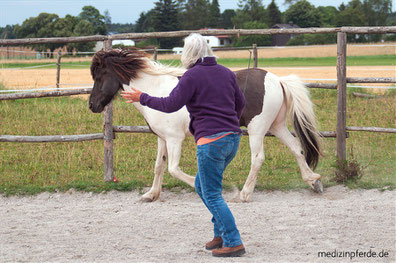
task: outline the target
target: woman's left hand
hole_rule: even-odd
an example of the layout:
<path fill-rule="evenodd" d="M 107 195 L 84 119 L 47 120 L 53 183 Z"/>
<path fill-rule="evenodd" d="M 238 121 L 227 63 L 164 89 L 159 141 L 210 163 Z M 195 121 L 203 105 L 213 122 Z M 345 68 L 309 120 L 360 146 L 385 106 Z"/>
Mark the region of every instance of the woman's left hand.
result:
<path fill-rule="evenodd" d="M 133 90 L 132 92 L 128 91 L 122 91 L 121 94 L 122 97 L 128 101 L 125 102 L 129 103 L 140 102 L 140 97 L 142 93 L 142 92 L 133 88 L 131 89 Z"/>

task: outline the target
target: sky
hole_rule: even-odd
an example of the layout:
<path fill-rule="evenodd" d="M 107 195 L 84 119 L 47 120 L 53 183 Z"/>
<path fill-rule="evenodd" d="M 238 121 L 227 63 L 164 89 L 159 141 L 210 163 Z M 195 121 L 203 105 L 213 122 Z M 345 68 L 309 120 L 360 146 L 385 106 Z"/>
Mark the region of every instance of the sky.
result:
<path fill-rule="evenodd" d="M 25 19 L 37 16 L 42 12 L 58 14 L 61 17 L 65 17 L 66 14 L 77 16 L 81 11 L 83 6 L 91 5 L 98 9 L 102 15 L 106 9 L 109 11 L 113 23 L 135 23 L 139 17 L 140 13 L 148 11 L 154 7 L 154 4 L 157 0 L 77 0 L 0 0 L 0 27 L 3 27 L 7 25 L 22 24 Z M 309 0 L 314 6 L 329 5 L 337 7 L 342 3 L 347 3 L 351 0 Z M 238 9 L 238 0 L 218 0 L 221 12 L 227 9 Z M 284 0 L 275 0 L 276 3 L 282 12 L 286 10 L 288 6 L 284 5 L 283 6 Z M 272 1 L 270 0 L 263 0 L 262 2 L 266 7 Z"/>

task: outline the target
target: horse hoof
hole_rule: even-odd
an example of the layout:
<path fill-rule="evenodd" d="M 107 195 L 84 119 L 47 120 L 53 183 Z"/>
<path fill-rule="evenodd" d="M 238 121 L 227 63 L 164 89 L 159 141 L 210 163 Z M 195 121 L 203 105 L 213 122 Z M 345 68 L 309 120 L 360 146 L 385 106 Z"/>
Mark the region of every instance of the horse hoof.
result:
<path fill-rule="evenodd" d="M 248 201 L 250 197 L 250 195 L 245 193 L 246 192 L 241 191 L 239 198 L 240 198 L 240 201 L 244 202 L 248 202 Z"/>
<path fill-rule="evenodd" d="M 321 181 L 322 180 L 316 180 L 313 186 L 313 188 L 314 192 L 319 193 L 320 193 L 320 194 L 324 192 L 323 185 Z"/>
<path fill-rule="evenodd" d="M 141 200 L 141 202 L 149 203 L 152 202 L 156 201 L 159 197 L 159 195 L 154 195 L 154 196 L 150 194 L 150 195 L 145 194 L 145 195 L 142 196 L 140 200 Z"/>
<path fill-rule="evenodd" d="M 140 201 L 145 203 L 149 203 L 154 201 L 154 199 L 146 197 L 142 197 L 140 200 Z"/>

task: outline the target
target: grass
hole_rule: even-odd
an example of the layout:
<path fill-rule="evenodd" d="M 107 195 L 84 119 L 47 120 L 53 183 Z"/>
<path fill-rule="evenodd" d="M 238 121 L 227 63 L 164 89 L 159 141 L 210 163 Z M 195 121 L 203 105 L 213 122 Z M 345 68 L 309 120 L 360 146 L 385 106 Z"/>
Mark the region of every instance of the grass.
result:
<path fill-rule="evenodd" d="M 337 58 L 335 57 L 291 57 L 287 57 L 283 58 L 258 58 L 258 67 L 292 67 L 315 66 L 335 66 L 337 63 Z M 391 65 L 392 66 L 396 65 L 396 55 L 378 55 L 374 56 L 347 56 L 347 66 L 375 66 L 380 65 L 387 66 Z M 223 65 L 227 67 L 248 67 L 249 62 L 249 58 L 233 58 L 222 59 L 218 59 L 218 63 Z M 166 64 L 179 65 L 180 62 L 176 60 L 161 60 L 162 63 Z M 250 67 L 253 67 L 253 59 L 250 62 Z"/>
<path fill-rule="evenodd" d="M 284 58 L 259 58 L 258 63 L 258 67 L 283 67 L 320 66 L 336 66 L 337 57 L 302 57 L 300 58 L 286 57 Z M 348 56 L 347 61 L 347 66 L 375 66 L 379 65 L 388 66 L 392 66 L 396 65 L 396 55 L 377 55 L 373 56 Z M 16 63 L 8 63 L 0 64 L 0 68 L 18 68 L 33 67 L 45 65 L 45 69 L 57 68 L 53 63 L 49 62 L 25 63 L 20 62 Z M 219 64 L 229 67 L 247 67 L 249 63 L 249 58 L 230 58 L 222 59 L 218 59 Z M 72 69 L 81 68 L 89 68 L 91 61 L 81 61 L 79 62 L 62 62 L 62 69 L 68 68 Z M 165 64 L 176 66 L 180 66 L 180 60 L 174 60 L 164 59 L 159 61 Z M 253 61 L 251 61 L 249 66 L 253 67 Z"/>
<path fill-rule="evenodd" d="M 93 141 L 70 143 L 0 143 L 0 192 L 7 195 L 16 194 L 33 194 L 45 191 L 65 191 L 71 188 L 84 191 L 100 192 L 113 189 L 122 190 L 140 189 L 151 186 L 156 153 L 156 137 L 151 134 L 117 134 L 114 143 L 114 172 L 120 183 L 103 183 L 103 141 Z M 93 114 L 88 110 L 87 101 L 77 98 L 62 97 L 7 101 L 0 101 L 0 134 L 29 135 L 81 134 L 102 132 L 102 114 Z M 392 134 L 366 133 L 351 132 L 347 144 L 349 150 L 353 146 L 354 155 L 361 165 L 366 168 L 362 179 L 348 184 L 352 188 L 385 188 L 394 189 L 396 184 L 395 179 L 396 166 L 394 161 L 396 137 Z M 302 180 L 296 161 L 289 150 L 275 138 L 267 137 L 265 141 L 266 159 L 258 177 L 256 190 L 282 190 L 309 188 Z M 396 92 L 388 91 L 381 98 L 373 99 L 355 98 L 350 93 L 354 91 L 363 92 L 357 89 L 350 89 L 348 93 L 347 126 L 364 126 L 395 127 L 394 121 Z M 321 130 L 335 130 L 336 116 L 336 91 L 312 89 L 311 92 L 319 125 Z M 250 153 L 247 136 L 243 136 L 238 154 L 225 173 L 225 187 L 229 189 L 233 186 L 242 187 L 246 179 L 250 166 Z M 326 156 L 321 159 L 316 171 L 322 175 L 325 186 L 330 186 L 335 184 L 332 180 L 335 169 L 335 139 L 324 139 L 324 152 Z M 144 119 L 131 105 L 127 105 L 122 99 L 115 99 L 114 125 L 146 125 Z M 192 175 L 196 174 L 195 145 L 193 139 L 189 137 L 184 143 L 183 152 L 180 166 L 186 172 Z M 165 173 L 164 187 L 171 189 L 176 187 L 191 189 L 185 184 Z"/>

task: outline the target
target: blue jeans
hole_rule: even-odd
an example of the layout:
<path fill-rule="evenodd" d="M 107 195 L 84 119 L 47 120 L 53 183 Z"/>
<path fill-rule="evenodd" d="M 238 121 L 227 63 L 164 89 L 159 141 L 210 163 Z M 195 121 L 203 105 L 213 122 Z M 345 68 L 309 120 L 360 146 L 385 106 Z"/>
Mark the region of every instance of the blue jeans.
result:
<path fill-rule="evenodd" d="M 223 172 L 235 156 L 239 146 L 240 138 L 240 134 L 231 134 L 207 144 L 197 146 L 198 171 L 195 182 L 196 191 L 213 216 L 212 221 L 214 225 L 214 237 L 223 237 L 223 245 L 226 247 L 234 247 L 242 244 L 239 232 L 236 226 L 234 218 L 227 204 L 222 196 L 222 188 Z"/>

